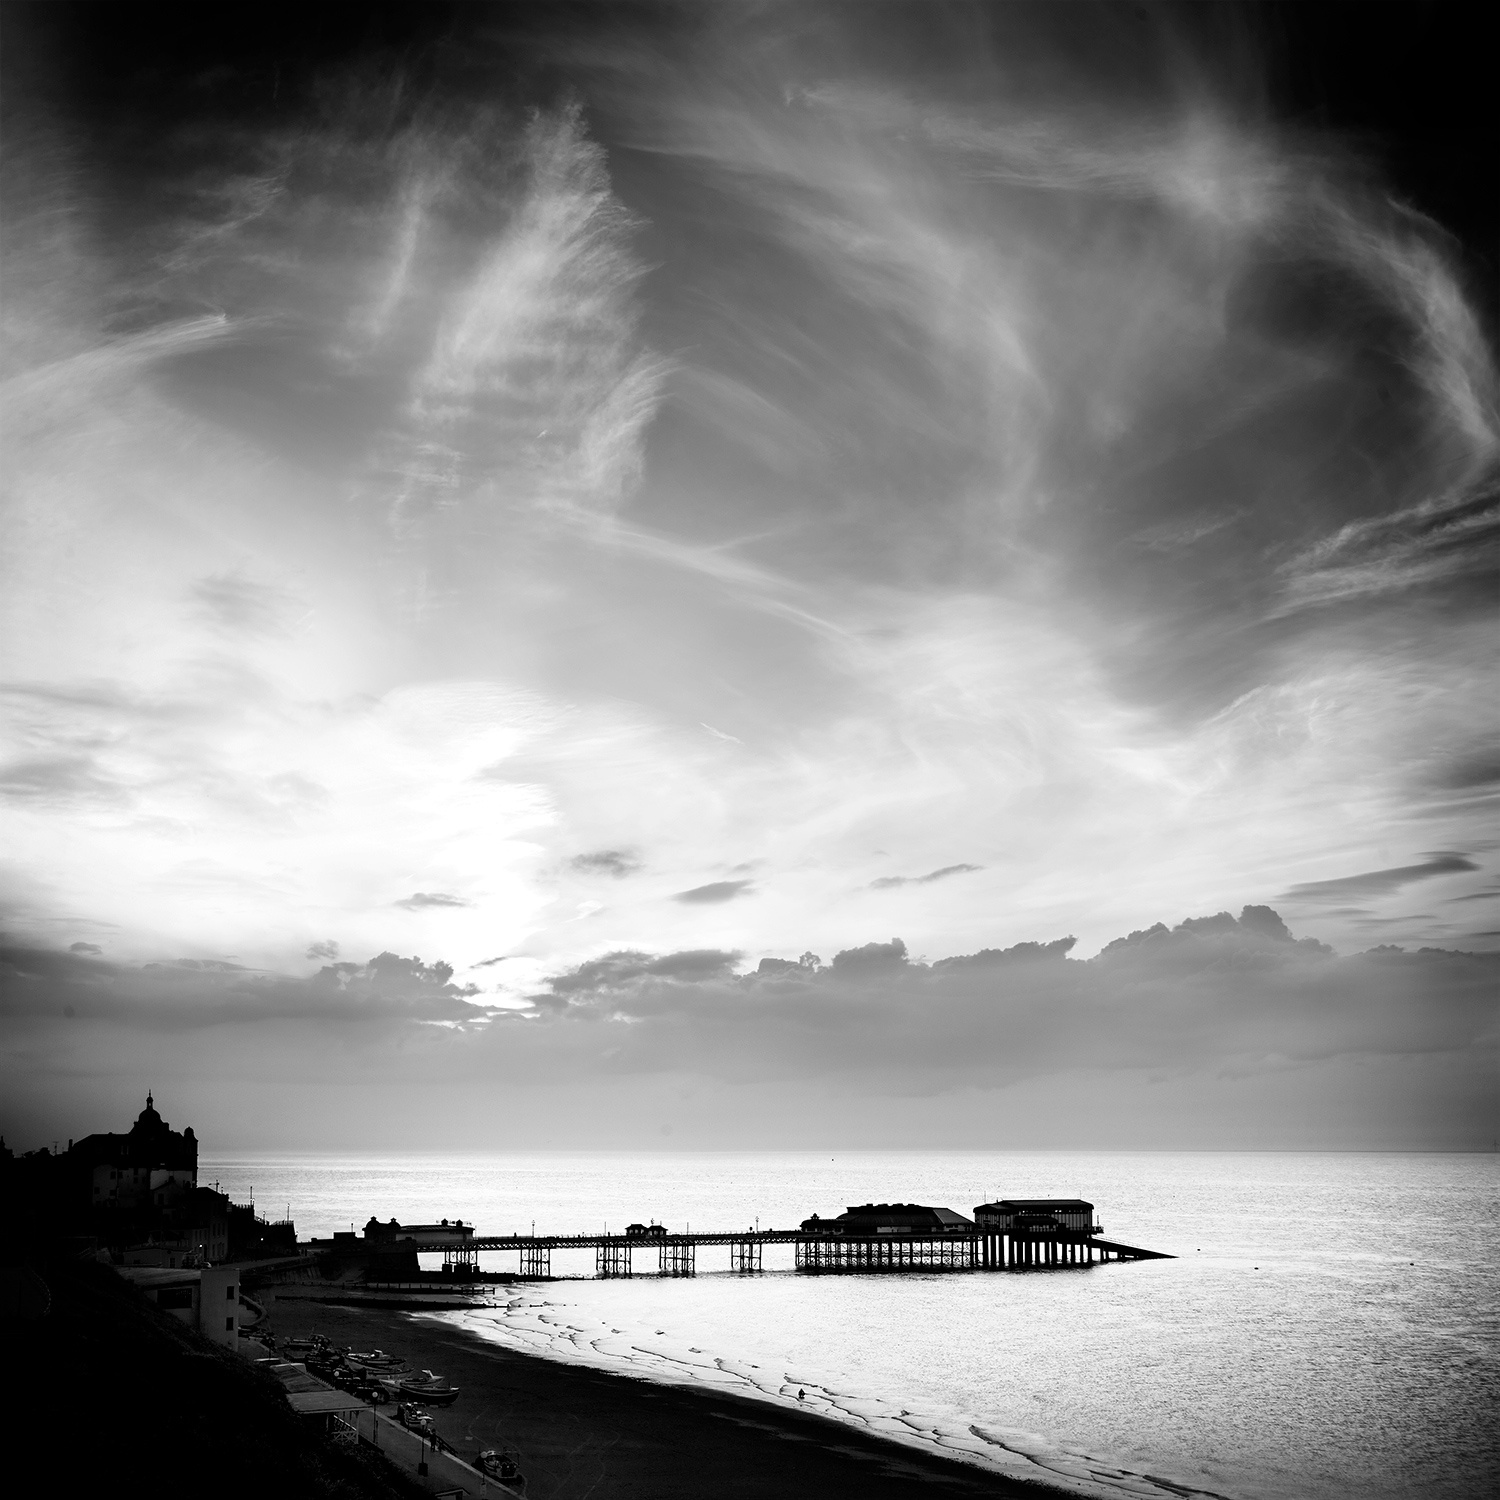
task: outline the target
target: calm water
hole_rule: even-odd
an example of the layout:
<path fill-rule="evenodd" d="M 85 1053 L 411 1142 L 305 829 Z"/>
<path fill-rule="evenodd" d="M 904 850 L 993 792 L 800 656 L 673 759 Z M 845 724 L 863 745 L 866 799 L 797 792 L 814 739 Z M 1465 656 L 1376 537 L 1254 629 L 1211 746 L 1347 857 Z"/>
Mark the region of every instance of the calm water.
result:
<path fill-rule="evenodd" d="M 1297 1497 L 1475 1497 L 1493 1493 L 1500 1466 L 1500 1157 L 1476 1155 L 925 1153 L 547 1154 L 468 1156 L 279 1156 L 206 1161 L 206 1177 L 275 1218 L 289 1205 L 302 1237 L 360 1224 L 372 1213 L 409 1222 L 461 1217 L 484 1233 L 581 1232 L 653 1217 L 673 1228 L 793 1227 L 804 1217 L 867 1201 L 918 1201 L 968 1211 L 992 1196 L 1080 1196 L 1094 1200 L 1108 1237 L 1175 1253 L 1181 1258 L 1052 1273 L 803 1278 L 791 1272 L 791 1247 L 767 1249 L 765 1276 L 731 1277 L 725 1248 L 700 1249 L 696 1280 L 592 1281 L 593 1253 L 553 1257 L 554 1274 L 582 1278 L 500 1291 L 489 1308 L 447 1317 L 507 1346 L 656 1379 L 731 1387 L 773 1402 L 805 1400 L 838 1418 L 1092 1495 L 1168 1495 L 1172 1484 L 1245 1500 Z M 485 1257 L 485 1269 L 516 1270 L 513 1254 Z M 637 1268 L 655 1270 L 654 1252 L 643 1251 Z"/>

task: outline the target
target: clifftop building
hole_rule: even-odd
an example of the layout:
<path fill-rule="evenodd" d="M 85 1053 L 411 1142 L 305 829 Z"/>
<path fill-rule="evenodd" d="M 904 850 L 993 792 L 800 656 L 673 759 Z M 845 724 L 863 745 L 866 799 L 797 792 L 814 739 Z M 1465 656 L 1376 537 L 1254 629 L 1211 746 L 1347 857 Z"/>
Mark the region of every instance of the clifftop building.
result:
<path fill-rule="evenodd" d="M 169 1208 L 197 1186 L 198 1141 L 191 1127 L 175 1133 L 156 1110 L 150 1092 L 145 1107 L 128 1133 L 97 1133 L 70 1144 L 69 1159 L 75 1172 L 87 1174 L 90 1180 L 90 1202 L 95 1208 Z"/>
<path fill-rule="evenodd" d="M 18 1159 L 0 1143 L 0 1192 L 25 1233 L 42 1236 L 68 1235 L 97 1247 L 106 1247 L 128 1266 L 180 1271 L 239 1257 L 296 1255 L 295 1227 L 289 1220 L 273 1224 L 257 1218 L 253 1204 L 234 1204 L 217 1186 L 198 1185 L 199 1142 L 192 1127 L 174 1132 L 148 1093 L 145 1107 L 127 1132 L 100 1132 L 69 1142 L 66 1152 L 34 1151 Z"/>

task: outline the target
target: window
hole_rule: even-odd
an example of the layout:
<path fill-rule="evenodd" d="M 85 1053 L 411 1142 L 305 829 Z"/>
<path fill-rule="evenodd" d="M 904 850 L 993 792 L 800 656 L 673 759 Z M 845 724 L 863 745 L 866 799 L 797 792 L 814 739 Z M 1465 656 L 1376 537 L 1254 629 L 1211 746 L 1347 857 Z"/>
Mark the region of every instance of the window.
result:
<path fill-rule="evenodd" d="M 235 1330 L 235 1319 L 232 1317 L 225 1319 L 225 1332 L 231 1332 Z"/>
<path fill-rule="evenodd" d="M 236 1296 L 236 1288 L 234 1284 L 231 1284 L 226 1287 L 226 1300 L 233 1301 Z"/>

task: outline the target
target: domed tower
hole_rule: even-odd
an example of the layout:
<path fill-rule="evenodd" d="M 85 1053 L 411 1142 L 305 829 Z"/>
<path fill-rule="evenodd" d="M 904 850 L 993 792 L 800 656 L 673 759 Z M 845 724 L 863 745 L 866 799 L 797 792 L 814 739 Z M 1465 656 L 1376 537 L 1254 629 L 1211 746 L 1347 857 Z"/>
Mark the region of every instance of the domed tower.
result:
<path fill-rule="evenodd" d="M 155 1108 L 152 1094 L 148 1092 L 146 1107 L 138 1116 L 130 1131 L 131 1149 L 139 1158 L 155 1157 L 171 1138 L 170 1128 Z"/>
<path fill-rule="evenodd" d="M 133 1162 L 139 1167 L 190 1173 L 195 1182 L 199 1144 L 190 1129 L 180 1134 L 173 1131 L 155 1108 L 153 1095 L 148 1093 L 146 1105 L 129 1132 L 128 1149 Z"/>

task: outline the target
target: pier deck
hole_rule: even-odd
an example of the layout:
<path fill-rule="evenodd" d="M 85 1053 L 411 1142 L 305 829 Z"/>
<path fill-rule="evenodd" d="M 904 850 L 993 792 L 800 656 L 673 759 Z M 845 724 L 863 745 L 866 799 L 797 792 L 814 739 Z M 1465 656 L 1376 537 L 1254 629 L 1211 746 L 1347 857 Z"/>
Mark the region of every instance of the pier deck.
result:
<path fill-rule="evenodd" d="M 632 1276 L 635 1252 L 656 1250 L 659 1275 L 695 1276 L 697 1248 L 704 1246 L 729 1247 L 729 1269 L 741 1273 L 759 1272 L 765 1245 L 794 1244 L 796 1269 L 806 1272 L 1021 1270 L 1082 1266 L 1110 1260 L 1172 1259 L 1172 1255 L 1102 1239 L 1096 1234 L 1071 1231 L 955 1234 L 863 1235 L 799 1230 L 719 1230 L 648 1235 L 602 1232 L 598 1234 L 473 1236 L 456 1248 L 450 1240 L 409 1242 L 413 1251 L 444 1254 L 445 1270 L 476 1270 L 480 1253 L 517 1252 L 522 1277 L 551 1278 L 551 1253 L 560 1250 L 595 1250 L 598 1276 L 609 1278 Z"/>
<path fill-rule="evenodd" d="M 763 1244 L 794 1243 L 805 1236 L 801 1230 L 747 1230 L 740 1231 L 689 1232 L 654 1236 L 613 1234 L 476 1236 L 466 1242 L 467 1247 L 479 1252 L 518 1250 L 529 1248 L 551 1250 L 608 1248 L 622 1245 L 642 1249 L 654 1248 L 663 1244 L 702 1245 L 734 1245 L 747 1242 Z M 422 1253 L 445 1251 L 450 1247 L 446 1244 L 415 1241 L 412 1247 Z"/>

